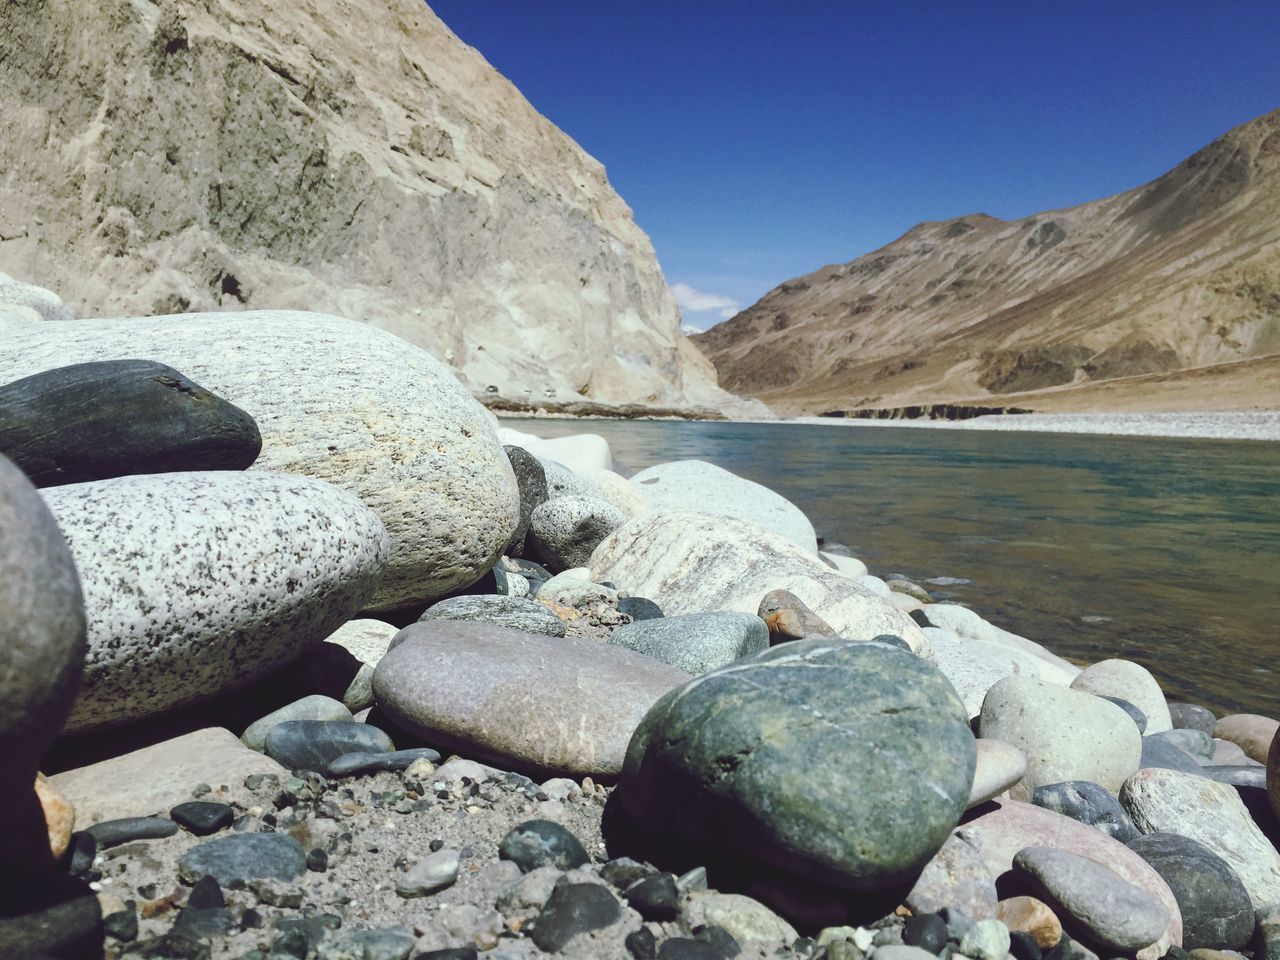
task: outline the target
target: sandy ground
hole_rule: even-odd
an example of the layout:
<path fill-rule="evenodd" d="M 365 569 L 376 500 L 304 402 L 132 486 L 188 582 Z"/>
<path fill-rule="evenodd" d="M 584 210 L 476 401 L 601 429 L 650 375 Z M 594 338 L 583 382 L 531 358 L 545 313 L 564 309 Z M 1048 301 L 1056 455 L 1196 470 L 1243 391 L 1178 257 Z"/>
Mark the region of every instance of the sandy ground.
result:
<path fill-rule="evenodd" d="M 962 430 L 992 430 L 1170 437 L 1177 438 L 1207 438 L 1266 441 L 1280 441 L 1280 410 L 1272 411 L 1151 413 L 1033 414 L 987 416 L 958 421 L 928 420 L 876 420 L 815 417 L 796 417 L 782 422 L 863 427 L 903 427 Z"/>

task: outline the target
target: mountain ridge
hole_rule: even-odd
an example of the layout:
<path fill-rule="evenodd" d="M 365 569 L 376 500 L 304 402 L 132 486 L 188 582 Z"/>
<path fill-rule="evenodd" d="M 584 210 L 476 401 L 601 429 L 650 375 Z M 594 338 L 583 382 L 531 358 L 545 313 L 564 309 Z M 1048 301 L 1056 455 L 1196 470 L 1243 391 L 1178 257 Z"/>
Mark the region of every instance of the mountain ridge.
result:
<path fill-rule="evenodd" d="M 1006 221 L 982 213 L 922 223 L 877 251 L 785 281 L 743 312 L 694 338 L 718 369 L 722 385 L 790 412 L 897 407 L 937 403 L 1089 409 L 1088 395 L 1123 396 L 1126 404 L 1149 402 L 1121 391 L 1097 391 L 1098 385 L 1130 378 L 1158 376 L 1280 354 L 1280 115 L 1279 109 L 1231 130 L 1151 182 L 1110 197 Z M 1216 408 L 1214 396 L 1165 397 L 1166 404 L 1207 403 Z M 1266 391 L 1253 402 L 1280 406 L 1280 395 Z"/>

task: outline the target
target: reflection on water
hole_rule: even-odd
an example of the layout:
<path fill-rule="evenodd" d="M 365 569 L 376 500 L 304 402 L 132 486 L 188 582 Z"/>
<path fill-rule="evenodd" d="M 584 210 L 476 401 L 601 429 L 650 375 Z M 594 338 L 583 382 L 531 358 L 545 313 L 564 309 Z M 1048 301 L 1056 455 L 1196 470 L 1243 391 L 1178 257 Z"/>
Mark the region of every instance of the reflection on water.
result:
<path fill-rule="evenodd" d="M 1113 656 L 1138 660 L 1154 672 L 1171 698 L 1190 699 L 1222 712 L 1246 711 L 1280 716 L 1275 658 L 1280 645 L 1280 443 L 788 424 L 515 420 L 509 425 L 544 436 L 590 431 L 606 436 L 618 460 L 634 470 L 666 459 L 705 459 L 775 489 L 801 507 L 828 541 L 846 544 L 878 575 L 903 574 L 918 582 L 935 577 L 969 578 L 971 582 L 928 587 L 935 596 L 966 603 L 994 622 L 1082 663 Z"/>

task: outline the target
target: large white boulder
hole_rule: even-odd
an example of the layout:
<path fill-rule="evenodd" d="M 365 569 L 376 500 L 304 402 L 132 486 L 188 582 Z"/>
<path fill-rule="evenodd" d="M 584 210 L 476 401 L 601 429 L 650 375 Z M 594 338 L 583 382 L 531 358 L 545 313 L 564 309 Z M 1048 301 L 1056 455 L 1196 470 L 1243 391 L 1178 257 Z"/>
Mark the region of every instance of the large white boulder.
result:
<path fill-rule="evenodd" d="M 518 444 L 540 458 L 553 460 L 580 474 L 593 470 L 606 470 L 612 468 L 612 455 L 607 441 L 597 434 L 585 433 L 545 439 L 531 437 Z"/>
<path fill-rule="evenodd" d="M 812 555 L 817 556 L 817 539 L 813 525 L 799 508 L 772 490 L 707 462 L 696 460 L 681 460 L 651 466 L 634 475 L 630 480 L 656 511 L 687 511 L 728 516 L 746 520 L 782 536 Z"/>
<path fill-rule="evenodd" d="M 1038 659 L 1038 670 L 1042 679 L 1069 686 L 1082 669 L 1053 653 L 1040 644 L 991 624 L 975 612 L 961 605 L 934 603 L 925 605 L 924 613 L 932 625 L 949 630 L 963 638 L 1031 655 Z"/>
<path fill-rule="evenodd" d="M 995 683 L 1009 676 L 1025 676 L 1065 686 L 1053 667 L 1032 655 L 1016 649 L 961 637 L 952 631 L 936 627 L 927 627 L 923 631 L 929 642 L 934 662 L 951 682 L 960 696 L 970 717 L 978 716 L 987 692 Z"/>
<path fill-rule="evenodd" d="M 830 569 L 815 554 L 799 547 L 781 535 L 742 519 L 701 513 L 653 511 L 629 521 L 603 541 L 592 555 L 590 567 L 592 580 L 613 582 L 621 590 L 656 601 L 668 615 L 726 610 L 755 613 L 764 595 L 774 589 L 790 590 L 845 638 L 865 641 L 882 634 L 898 635 L 920 654 L 927 645 L 922 631 L 909 617 L 859 583 Z"/>
<path fill-rule="evenodd" d="M 133 476 L 48 488 L 41 493 L 67 540 L 82 578 L 88 639 L 82 686 L 65 729 L 73 732 L 137 719 L 237 689 L 272 673 L 351 618 L 372 597 L 388 557 L 389 541 L 378 516 L 357 498 L 323 481 L 277 474 L 220 471 Z"/>
<path fill-rule="evenodd" d="M 370 609 L 388 610 L 437 597 L 477 579 L 493 564 L 519 521 L 518 493 L 512 469 L 485 412 L 441 362 L 397 337 L 349 319 L 292 311 L 251 311 L 39 324 L 6 332 L 0 356 L 0 383 L 65 365 L 93 360 L 139 358 L 164 362 L 250 414 L 257 422 L 264 444 L 254 469 L 290 473 L 325 480 L 359 497 L 379 515 L 391 539 L 391 555 L 383 582 L 370 601 Z"/>
<path fill-rule="evenodd" d="M 1172 730 L 1172 722 L 1166 699 L 1157 681 L 1146 668 L 1136 662 L 1120 659 L 1108 659 L 1093 664 L 1082 671 L 1072 682 L 1071 687 L 1102 697 L 1114 697 L 1126 700 L 1143 712 L 1147 719 L 1144 733 L 1149 734 Z"/>

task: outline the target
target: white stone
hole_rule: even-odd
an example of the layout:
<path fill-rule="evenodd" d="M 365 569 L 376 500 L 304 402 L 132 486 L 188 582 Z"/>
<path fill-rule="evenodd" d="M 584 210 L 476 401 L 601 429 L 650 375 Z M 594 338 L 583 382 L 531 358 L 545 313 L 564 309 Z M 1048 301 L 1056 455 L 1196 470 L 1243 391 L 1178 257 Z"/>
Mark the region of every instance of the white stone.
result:
<path fill-rule="evenodd" d="M 1093 664 L 1081 672 L 1071 683 L 1072 688 L 1102 697 L 1109 696 L 1127 700 L 1144 713 L 1147 719 L 1145 734 L 1151 734 L 1171 730 L 1172 723 L 1166 699 L 1157 681 L 1146 668 L 1134 662 L 1120 659 L 1108 659 Z"/>
<path fill-rule="evenodd" d="M 1040 785 L 1082 779 L 1098 783 L 1114 793 L 1139 766 L 1141 753 L 1141 736 L 1127 713 L 1115 704 L 1089 694 L 1028 677 L 1009 676 L 996 683 L 988 690 L 980 714 L 980 737 L 1008 742 L 1022 751 L 1027 760 L 1027 773 L 1019 788 L 1028 792 Z M 1016 800 L 1025 798 L 1015 793 Z"/>
<path fill-rule="evenodd" d="M 654 465 L 636 474 L 630 480 L 656 511 L 688 511 L 728 516 L 748 521 L 782 536 L 816 558 L 817 540 L 813 525 L 798 507 L 768 488 L 709 463 L 697 460 L 683 460 Z"/>
<path fill-rule="evenodd" d="M 860 584 L 872 592 L 887 599 L 891 599 L 893 591 L 883 579 L 865 573 L 864 575 L 853 578 Z"/>
<path fill-rule="evenodd" d="M 622 591 L 654 600 L 669 615 L 729 610 L 755 614 L 764 595 L 774 589 L 790 590 L 841 635 L 853 639 L 869 639 L 882 634 L 898 635 L 920 654 L 928 644 L 919 627 L 904 613 L 844 575 L 830 569 L 815 555 L 777 534 L 748 521 L 721 515 L 655 511 L 629 521 L 597 547 L 590 565 L 592 580 L 613 582 Z"/>
<path fill-rule="evenodd" d="M 1120 800 L 1137 827 L 1144 833 L 1164 832 L 1179 834 L 1201 843 L 1226 861 L 1240 877 L 1256 910 L 1280 901 L 1280 855 L 1255 823 L 1235 787 L 1183 772 L 1159 768 L 1144 768 L 1129 778 L 1120 790 Z"/>
<path fill-rule="evenodd" d="M 580 496 L 567 496 L 546 501 L 534 509 L 531 516 L 528 543 L 552 571 L 570 569 L 586 564 L 596 546 L 624 522 L 623 512 L 607 501 L 599 498 Z"/>
<path fill-rule="evenodd" d="M 909 613 L 914 610 L 921 609 L 926 605 L 915 598 L 897 591 L 892 591 L 889 600 L 893 605 L 904 612 Z"/>
<path fill-rule="evenodd" d="M 932 625 L 952 631 L 963 638 L 976 640 L 1033 655 L 1049 666 L 1040 670 L 1042 678 L 1068 686 L 1080 672 L 1080 668 L 1051 652 L 1040 644 L 990 624 L 972 610 L 955 604 L 932 603 L 927 605 L 926 614 Z"/>
<path fill-rule="evenodd" d="M 600 497 L 606 500 L 619 509 L 628 520 L 652 509 L 648 501 L 640 491 L 627 480 L 612 470 L 597 469 L 584 471 L 582 475 L 585 480 L 594 485 Z"/>
<path fill-rule="evenodd" d="M 253 311 L 43 324 L 7 335 L 0 356 L 0 383 L 64 365 L 95 360 L 142 358 L 164 362 L 252 415 L 262 433 L 263 451 L 253 468 L 323 479 L 361 498 L 381 517 L 392 542 L 391 559 L 370 608 L 384 610 L 431 599 L 475 580 L 492 565 L 519 520 L 518 492 L 509 462 L 483 410 L 447 368 L 424 351 L 392 335 L 349 319 L 291 311 Z"/>
<path fill-rule="evenodd" d="M 74 315 L 63 303 L 60 297 L 52 291 L 36 285 L 16 279 L 4 273 L 0 273 L 0 305 L 7 307 L 26 307 L 35 311 L 39 319 L 53 321 L 62 321 L 74 319 Z"/>
<path fill-rule="evenodd" d="M 1009 676 L 1025 676 L 1062 686 L 1067 685 L 1054 665 L 1018 649 L 961 637 L 952 631 L 936 627 L 927 627 L 923 631 L 930 644 L 932 659 L 957 690 L 971 718 L 978 715 L 987 692 L 997 681 Z M 931 606 L 925 610 L 928 616 Z"/>
<path fill-rule="evenodd" d="M 612 455 L 607 441 L 597 434 L 585 433 L 546 439 L 529 439 L 519 444 L 540 459 L 549 459 L 562 464 L 580 475 L 593 470 L 608 470 L 612 468 Z"/>
<path fill-rule="evenodd" d="M 527 450 L 527 444 L 541 440 L 537 435 L 525 432 L 509 427 L 499 425 L 497 432 L 499 440 L 505 445 L 521 446 Z"/>
<path fill-rule="evenodd" d="M 790 947 L 799 936 L 795 928 L 759 901 L 741 894 L 710 892 L 691 895 L 686 908 L 690 926 L 715 925 L 727 930 L 740 944 L 755 942 L 774 947 L 782 946 Z"/>
<path fill-rule="evenodd" d="M 1021 750 L 1003 741 L 978 738 L 975 742 L 977 753 L 974 779 L 967 805 L 967 810 L 996 797 L 1021 781 L 1027 770 L 1027 760 Z"/>
<path fill-rule="evenodd" d="M 41 492 L 65 535 L 82 576 L 88 633 L 84 680 L 66 729 L 76 731 L 140 718 L 237 689 L 280 668 L 349 619 L 371 598 L 388 557 L 388 538 L 376 514 L 354 497 L 325 482 L 301 477 L 255 472 L 206 472 L 132 476 L 49 488 Z"/>
<path fill-rule="evenodd" d="M 836 570 L 850 577 L 856 578 L 868 574 L 868 568 L 866 564 L 856 557 L 820 552 L 820 556 L 833 564 Z"/>

